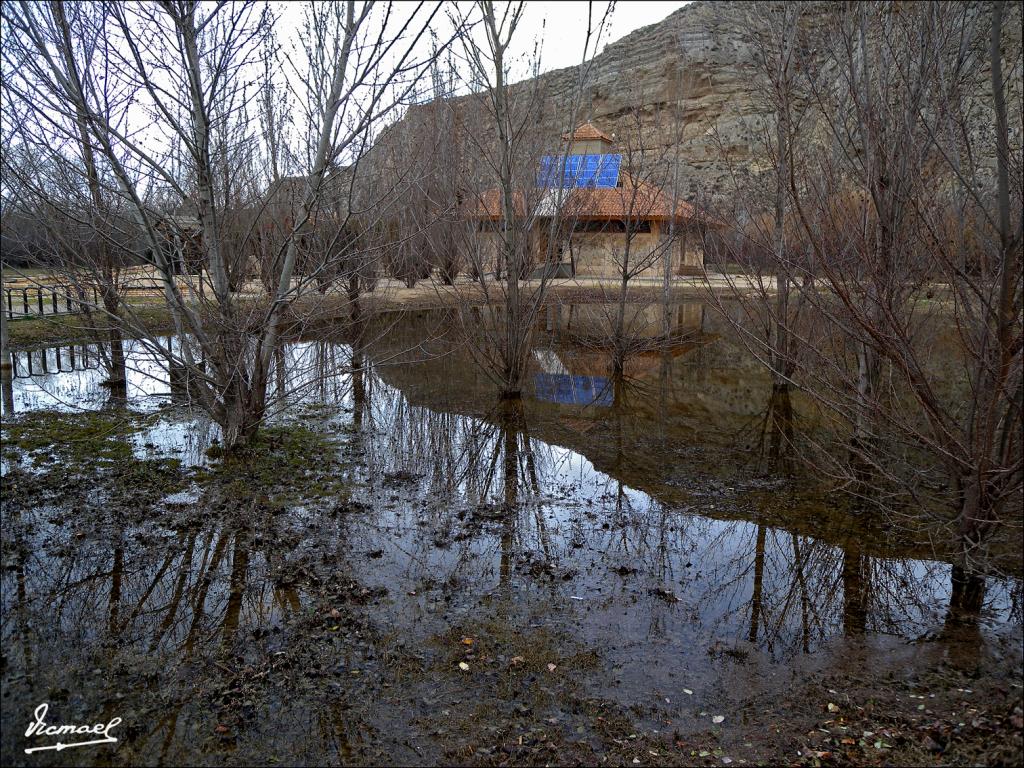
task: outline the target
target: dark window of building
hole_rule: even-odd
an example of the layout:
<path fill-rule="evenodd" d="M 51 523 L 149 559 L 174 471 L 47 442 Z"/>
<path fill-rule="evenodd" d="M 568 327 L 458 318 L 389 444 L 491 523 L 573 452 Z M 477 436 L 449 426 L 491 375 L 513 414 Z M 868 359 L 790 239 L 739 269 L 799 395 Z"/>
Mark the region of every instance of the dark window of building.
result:
<path fill-rule="evenodd" d="M 573 230 L 574 233 L 622 233 L 625 231 L 624 222 L 617 220 L 596 220 L 594 221 L 578 221 L 574 223 Z"/>
<path fill-rule="evenodd" d="M 625 222 L 621 220 L 598 220 L 594 221 L 579 221 L 574 224 L 573 229 L 573 233 L 594 233 L 621 234 L 626 232 Z M 633 221 L 630 228 L 633 233 L 651 233 L 651 221 Z"/>

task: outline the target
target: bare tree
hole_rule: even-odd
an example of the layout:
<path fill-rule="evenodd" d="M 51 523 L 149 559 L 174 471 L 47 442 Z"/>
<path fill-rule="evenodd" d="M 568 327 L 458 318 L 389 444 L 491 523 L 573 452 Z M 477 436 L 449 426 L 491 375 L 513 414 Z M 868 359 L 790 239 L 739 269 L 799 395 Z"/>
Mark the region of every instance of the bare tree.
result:
<path fill-rule="evenodd" d="M 664 340 L 647 333 L 647 313 L 656 301 L 654 292 L 633 290 L 634 281 L 642 276 L 652 280 L 673 272 L 673 265 L 682 262 L 685 229 L 693 223 L 692 208 L 679 200 L 679 190 L 669 188 L 669 145 L 657 143 L 656 137 L 663 126 L 649 119 L 638 105 L 630 110 L 628 128 L 617 138 L 621 161 L 618 183 L 613 189 L 573 189 L 563 209 L 566 230 L 570 231 L 570 248 L 575 251 L 588 250 L 590 260 L 599 261 L 601 272 L 610 272 L 617 281 L 612 293 L 603 289 L 606 336 L 613 375 L 622 377 L 628 357 L 638 351 L 659 346 Z M 645 101 L 640 93 L 634 101 L 641 104 Z"/>
<path fill-rule="evenodd" d="M 34 241 L 25 250 L 33 266 L 46 268 L 48 277 L 35 283 L 38 291 L 51 293 L 53 303 L 63 309 L 72 304 L 83 312 L 83 329 L 92 333 L 99 349 L 111 388 L 122 392 L 125 384 L 125 361 L 120 327 L 106 320 L 121 316 L 129 277 L 123 268 L 129 265 L 138 233 L 122 200 L 110 192 L 111 172 L 101 153 L 95 151 L 88 132 L 87 117 L 80 108 L 68 113 L 58 133 L 51 128 L 61 115 L 30 108 L 12 98 L 12 103 L 2 163 L 7 186 L 5 213 L 31 225 L 7 228 L 14 237 Z M 87 5 L 49 4 L 49 9 L 62 32 L 57 41 L 66 66 L 71 67 L 76 55 L 87 61 L 108 56 L 110 43 L 102 34 L 95 9 Z M 105 120 L 125 109 L 137 90 L 133 85 L 104 80 L 96 100 Z M 26 50 L 6 50 L 7 64 L 25 63 Z M 18 92 L 10 77 L 3 83 L 10 96 Z M 80 30 L 74 46 L 67 31 L 72 26 Z M 59 148 L 52 147 L 55 137 Z"/>
<path fill-rule="evenodd" d="M 502 397 L 513 398 L 521 395 L 534 325 L 547 292 L 550 276 L 549 266 L 557 261 L 560 225 L 568 190 L 562 185 L 537 184 L 537 174 L 543 154 L 563 163 L 571 148 L 571 138 L 591 68 L 587 60 L 603 35 L 614 4 L 609 4 L 597 20 L 591 5 L 582 56 L 573 90 L 562 103 L 545 105 L 535 59 L 533 80 L 512 86 L 509 79 L 524 3 L 513 3 L 500 10 L 492 2 L 479 2 L 478 9 L 485 43 L 481 44 L 469 31 L 470 25 L 463 19 L 462 49 L 470 66 L 476 106 L 473 124 L 463 128 L 479 170 L 476 187 L 467 193 L 466 208 L 474 225 L 466 230 L 463 251 L 480 294 L 461 293 L 463 316 L 476 361 L 496 382 Z M 539 131 L 545 107 L 554 111 L 554 123 L 561 125 L 562 142 Z M 483 300 L 480 311 L 469 312 L 467 305 L 476 294 Z M 481 312 L 489 318 L 479 323 Z"/>
<path fill-rule="evenodd" d="M 774 285 L 774 303 L 763 290 L 736 292 L 751 318 L 774 318 L 774 329 L 757 342 L 749 331 L 743 336 L 778 379 L 792 382 L 842 419 L 848 452 L 821 445 L 815 460 L 819 468 L 842 481 L 865 501 L 910 520 L 931 519 L 942 549 L 956 548 L 958 567 L 971 579 L 990 564 L 986 548 L 992 533 L 1019 530 L 1021 523 L 1021 155 L 1009 136 L 1021 134 L 1018 108 L 1010 125 L 1003 62 L 1020 71 L 1020 45 L 1003 50 L 1003 5 L 919 4 L 897 13 L 883 3 L 862 3 L 845 9 L 811 46 L 800 39 L 799 25 L 779 25 L 774 50 L 783 56 L 762 57 L 766 86 L 778 110 L 771 238 L 760 238 L 738 228 L 728 247 L 733 252 L 752 245 L 767 272 L 785 278 Z M 744 194 L 748 210 L 757 210 L 757 184 Z M 743 283 L 764 286 L 759 272 Z M 785 4 L 780 15 L 797 12 Z M 989 71 L 988 83 L 976 73 Z"/>
<path fill-rule="evenodd" d="M 302 234 L 326 220 L 325 210 L 342 211 L 330 241 L 347 239 L 351 207 L 327 202 L 332 170 L 345 163 L 354 168 L 383 117 L 391 113 L 429 62 L 415 53 L 440 5 L 418 5 L 403 16 L 373 3 L 311 4 L 307 10 L 315 33 L 302 56 L 292 60 L 304 111 L 300 145 L 291 155 L 302 159 L 301 194 L 274 260 L 270 302 L 253 300 L 242 291 L 249 269 L 257 217 L 247 210 L 263 205 L 253 163 L 263 142 L 280 143 L 282 134 L 267 135 L 254 119 L 261 96 L 279 85 L 268 81 L 267 39 L 274 20 L 267 5 L 249 2 L 212 6 L 181 0 L 150 4 L 109 3 L 101 6 L 81 24 L 71 24 L 61 4 L 9 3 L 4 6 L 6 62 L 22 64 L 5 82 L 8 93 L 47 122 L 57 137 L 77 136 L 107 167 L 108 189 L 131 213 L 182 342 L 171 355 L 195 377 L 199 403 L 221 427 L 225 444 L 232 448 L 253 438 L 268 411 L 268 380 L 285 321 L 317 283 L 318 267 L 298 275 Z M 175 273 L 183 218 L 197 222 L 194 239 L 213 295 L 202 296 L 204 278 L 180 280 Z M 132 107 L 110 110 L 104 93 L 133 84 L 138 90 Z M 161 348 L 128 308 L 119 321 L 133 333 Z M 158 187 L 172 215 L 153 209 L 152 194 Z M 88 49 L 88 40 L 114 41 L 97 52 Z M 341 187 L 351 201 L 354 173 Z"/>

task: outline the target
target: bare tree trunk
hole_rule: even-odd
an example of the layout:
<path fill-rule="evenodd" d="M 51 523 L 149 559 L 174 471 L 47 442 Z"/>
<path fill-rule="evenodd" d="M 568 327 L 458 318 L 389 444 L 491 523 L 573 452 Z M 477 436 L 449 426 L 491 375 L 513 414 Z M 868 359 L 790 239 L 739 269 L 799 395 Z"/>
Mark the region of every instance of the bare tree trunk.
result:
<path fill-rule="evenodd" d="M 866 626 L 866 618 L 868 610 L 867 558 L 862 551 L 862 542 L 852 541 L 843 547 L 841 580 L 843 589 L 843 623 L 844 633 L 848 636 L 858 636 L 864 633 Z"/>
<path fill-rule="evenodd" d="M 756 537 L 753 582 L 753 588 L 751 600 L 750 617 L 748 640 L 751 644 L 757 642 L 763 609 L 763 588 L 765 561 L 766 535 L 766 526 L 758 524 Z"/>
<path fill-rule="evenodd" d="M 620 281 L 613 334 L 613 375 L 620 378 L 623 374 L 625 365 L 627 340 L 625 330 L 625 318 L 629 284 L 630 253 L 631 249 L 632 235 L 629 222 L 626 226 L 625 244 L 620 269 Z"/>
<path fill-rule="evenodd" d="M 12 368 L 11 364 L 9 350 L 8 310 L 6 302 L 7 297 L 4 288 L 4 283 L 2 266 L 0 266 L 0 370 L 8 371 Z"/>
<path fill-rule="evenodd" d="M 503 252 L 501 256 L 505 266 L 506 285 L 505 308 L 505 347 L 502 397 L 513 398 L 520 396 L 523 367 L 523 338 L 524 330 L 521 326 L 520 283 L 523 258 L 522 250 L 527 246 L 520 241 L 516 220 L 514 162 L 507 89 L 505 81 L 505 46 L 500 43 L 493 5 L 485 4 L 485 23 L 492 48 L 496 81 L 493 102 L 499 146 L 499 181 L 504 229 L 501 242 Z"/>
<path fill-rule="evenodd" d="M 1006 398 L 1015 356 L 1016 296 L 1020 270 L 1021 230 L 1012 228 L 1009 177 L 1010 154 L 1001 47 L 1004 4 L 1001 0 L 993 4 L 989 52 L 992 93 L 996 127 L 998 254 L 995 272 L 999 280 L 994 309 L 985 319 L 986 337 L 989 343 L 979 358 L 977 380 L 978 391 L 968 427 L 967 439 L 979 448 L 979 461 L 970 474 L 960 482 L 962 501 L 959 517 L 959 530 L 963 546 L 962 565 L 971 576 L 974 572 L 974 552 L 996 521 L 997 495 L 993 476 L 995 468 L 1008 464 L 1010 447 L 1019 436 L 1010 434 L 1011 413 L 1015 408 L 1020 421 L 1020 380 L 1016 384 L 1017 392 Z M 1019 335 L 1016 356 L 1019 364 Z"/>
<path fill-rule="evenodd" d="M 14 411 L 13 384 L 13 371 L 12 358 L 9 346 L 9 337 L 6 298 L 5 292 L 0 290 L 0 395 L 2 399 L 3 407 L 7 418 L 12 418 Z M 2 269 L 0 267 L 0 289 L 4 285 Z"/>

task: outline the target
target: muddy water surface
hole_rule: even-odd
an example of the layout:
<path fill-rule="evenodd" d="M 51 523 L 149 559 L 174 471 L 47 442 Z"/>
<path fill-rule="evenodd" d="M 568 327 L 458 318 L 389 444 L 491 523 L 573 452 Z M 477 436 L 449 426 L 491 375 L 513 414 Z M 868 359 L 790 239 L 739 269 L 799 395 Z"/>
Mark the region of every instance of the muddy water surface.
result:
<path fill-rule="evenodd" d="M 38 444 L 3 451 L 3 763 L 78 762 L 80 752 L 24 754 L 30 713 L 45 700 L 54 723 L 122 720 L 117 747 L 99 746 L 87 758 L 102 763 L 382 762 L 614 760 L 668 763 L 700 755 L 686 746 L 691 736 L 714 743 L 712 760 L 751 746 L 742 722 L 796 679 L 858 659 L 930 654 L 1013 655 L 1019 646 L 1022 583 L 1011 570 L 970 585 L 970 597 L 935 543 L 887 524 L 825 490 L 781 459 L 764 427 L 771 389 L 755 362 L 713 332 L 699 307 L 683 307 L 676 318 L 678 344 L 636 356 L 622 381 L 611 380 L 602 353 L 568 333 L 572 321 L 559 317 L 541 335 L 523 402 L 494 403 L 488 382 L 461 347 L 436 332 L 443 319 L 408 316 L 379 327 L 356 376 L 350 347 L 340 342 L 295 342 L 279 355 L 276 461 L 225 475 L 208 453 L 217 431 L 188 406 L 188 383 L 141 343 L 128 341 L 128 383 L 122 394 L 104 387 L 93 349 L 77 347 L 16 353 L 15 377 L 4 394 L 4 424 L 51 418 L 60 442 L 62 418 L 102 415 L 120 449 L 98 463 Z M 304 429 L 329 439 L 327 451 L 289 444 L 283 435 Z M 812 431 L 818 417 L 798 398 L 793 409 Z"/>

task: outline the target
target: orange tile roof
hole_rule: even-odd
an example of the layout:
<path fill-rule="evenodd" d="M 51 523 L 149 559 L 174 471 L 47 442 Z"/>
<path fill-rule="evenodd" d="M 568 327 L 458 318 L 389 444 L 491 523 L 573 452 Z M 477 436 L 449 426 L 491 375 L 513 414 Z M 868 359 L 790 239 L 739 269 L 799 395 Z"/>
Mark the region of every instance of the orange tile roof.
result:
<path fill-rule="evenodd" d="M 571 136 L 567 133 L 562 136 L 563 140 L 571 140 L 575 142 L 584 141 L 601 140 L 613 144 L 614 140 L 608 135 L 594 126 L 592 123 L 588 122 L 577 127 L 574 131 Z"/>
<path fill-rule="evenodd" d="M 628 174 L 622 173 L 622 186 L 614 188 L 574 188 L 565 190 L 561 211 L 561 217 L 583 220 L 609 220 L 666 221 L 672 218 L 672 199 L 655 186 L 644 182 L 635 183 Z M 497 220 L 502 218 L 499 190 L 491 189 L 484 192 L 470 212 L 471 218 Z M 545 216 L 545 200 L 551 200 L 554 191 L 537 189 L 537 196 L 530 201 L 536 216 Z M 677 201 L 675 212 L 676 221 L 699 218 L 694 209 L 688 202 Z M 523 193 L 518 191 L 515 195 L 516 214 L 523 217 L 525 210 Z"/>

